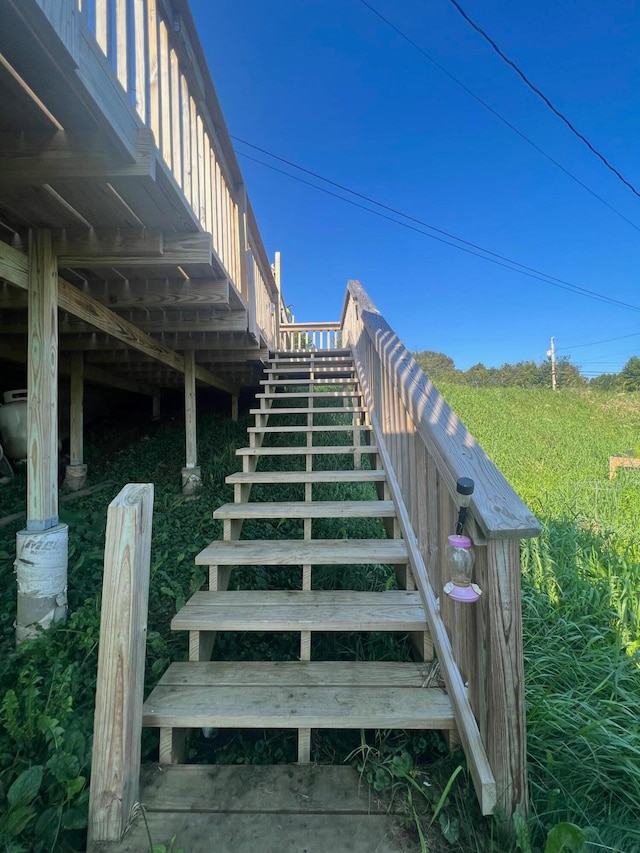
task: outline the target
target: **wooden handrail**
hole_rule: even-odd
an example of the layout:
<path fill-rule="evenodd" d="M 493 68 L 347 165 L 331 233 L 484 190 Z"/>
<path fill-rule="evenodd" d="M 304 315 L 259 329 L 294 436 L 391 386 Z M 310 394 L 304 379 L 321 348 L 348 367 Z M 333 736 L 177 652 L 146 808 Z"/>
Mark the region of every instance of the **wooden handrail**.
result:
<path fill-rule="evenodd" d="M 438 470 L 453 498 L 456 493 L 456 482 L 461 476 L 474 479 L 475 487 L 470 510 L 486 539 L 538 537 L 541 528 L 538 521 L 450 407 L 375 306 L 360 283 L 350 280 L 342 316 L 343 329 L 348 307 L 355 308 L 364 331 L 373 344 L 384 368 L 393 378 L 394 386 L 403 404 L 410 414 L 415 427 L 437 464 Z M 373 395 L 373 407 L 380 404 L 379 388 Z"/>
<path fill-rule="evenodd" d="M 361 385 L 410 556 L 411 570 L 421 595 L 481 807 L 486 814 L 496 804 L 508 815 L 527 809 L 526 732 L 520 588 L 520 538 L 539 534 L 540 525 L 424 374 L 358 282 L 349 282 L 341 321 L 343 341 L 352 349 Z M 459 476 L 471 477 L 476 485 L 468 527 L 476 548 L 475 579 L 483 591 L 480 600 L 472 605 L 453 602 L 442 591 L 449 578 L 443 556 L 447 536 L 454 532 L 457 513 L 455 483 Z"/>
<path fill-rule="evenodd" d="M 108 508 L 106 534 L 93 748 L 88 827 L 90 843 L 120 841 L 138 798 L 147 623 L 152 518 L 154 489 L 153 484 L 130 484 L 124 487 Z"/>

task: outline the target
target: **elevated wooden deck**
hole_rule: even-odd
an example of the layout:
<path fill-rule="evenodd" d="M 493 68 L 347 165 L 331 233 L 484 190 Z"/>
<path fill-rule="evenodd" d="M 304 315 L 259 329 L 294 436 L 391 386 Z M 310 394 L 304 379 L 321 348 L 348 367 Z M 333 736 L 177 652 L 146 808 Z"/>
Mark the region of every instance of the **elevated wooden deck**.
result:
<path fill-rule="evenodd" d="M 256 380 L 261 360 L 276 343 L 281 309 L 279 290 L 259 233 L 186 0 L 119 3 L 117 16 L 109 4 L 74 0 L 4 0 L 0 38 L 0 360 L 27 364 L 30 229 L 48 233 L 48 276 L 57 278 L 59 365 L 62 373 L 75 372 L 81 354 L 84 380 L 151 396 L 166 387 L 182 387 L 192 357 L 196 382 L 237 394 L 239 388 Z"/>

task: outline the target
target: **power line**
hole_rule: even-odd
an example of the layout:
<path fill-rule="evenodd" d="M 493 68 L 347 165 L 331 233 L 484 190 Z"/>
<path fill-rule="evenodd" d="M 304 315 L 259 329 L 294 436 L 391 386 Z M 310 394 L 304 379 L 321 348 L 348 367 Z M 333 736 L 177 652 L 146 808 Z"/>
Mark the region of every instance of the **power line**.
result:
<path fill-rule="evenodd" d="M 581 187 L 636 230 L 640 232 L 640 227 L 582 181 L 521 131 L 459 79 L 455 76 L 387 18 L 383 15 L 366 0 L 359 0 L 361 3 L 426 59 L 441 71 L 512 131 Z"/>
<path fill-rule="evenodd" d="M 559 347 L 556 349 L 563 350 L 589 347 L 593 346 L 625 339 L 632 337 L 640 336 L 640 332 L 638 332 L 596 341 L 569 346 Z"/>
<path fill-rule="evenodd" d="M 640 193 L 609 161 L 573 124 L 550 100 L 538 87 L 534 85 L 514 61 L 509 58 L 500 48 L 497 44 L 466 12 L 456 0 L 448 0 L 470 26 L 484 38 L 503 61 L 510 66 L 523 81 L 543 102 L 571 131 L 624 185 L 640 198 Z"/>
<path fill-rule="evenodd" d="M 287 177 L 370 213 L 427 237 L 510 270 L 559 288 L 599 301 L 640 312 L 640 306 L 633 305 L 571 283 L 486 249 L 421 221 L 329 179 L 245 141 L 237 137 L 231 136 L 236 140 L 275 159 L 357 197 L 408 220 L 404 222 L 338 194 L 243 152 L 238 152 L 241 156 Z M 449 237 L 464 245 L 455 243 L 410 224 L 411 221 Z"/>

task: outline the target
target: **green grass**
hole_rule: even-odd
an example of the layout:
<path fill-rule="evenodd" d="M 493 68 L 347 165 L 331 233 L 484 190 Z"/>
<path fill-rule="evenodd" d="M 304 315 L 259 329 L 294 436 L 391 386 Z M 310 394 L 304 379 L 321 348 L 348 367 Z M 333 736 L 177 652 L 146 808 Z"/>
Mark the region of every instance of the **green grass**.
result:
<path fill-rule="evenodd" d="M 317 759 L 343 761 L 349 753 L 376 790 L 394 797 L 412 789 L 412 801 L 407 800 L 407 822 L 421 821 L 429 851 L 541 851 L 550 828 L 566 820 L 583 827 L 591 851 L 640 852 L 640 737 L 638 707 L 640 703 L 640 471 L 608 481 L 608 456 L 638 448 L 640 441 L 640 396 L 511 389 L 480 390 L 454 385 L 441 387 L 450 403 L 544 525 L 541 538 L 524 542 L 522 563 L 524 635 L 532 819 L 515 841 L 505 838 L 498 823 L 480 816 L 466 773 L 453 777 L 463 757 L 447 755 L 436 735 L 380 733 L 361 742 L 359 733 L 314 738 Z M 39 641 L 13 649 L 15 585 L 12 563 L 19 521 L 0 530 L 0 849 L 5 853 L 82 850 L 85 832 L 106 505 L 128 481 L 155 482 L 155 497 L 146 688 L 158 680 L 170 660 L 186 659 L 186 636 L 169 631 L 170 617 L 204 578 L 192 559 L 205 544 L 221 535 L 221 524 L 211 519 L 212 510 L 234 497 L 223 476 L 242 467 L 234 449 L 246 445 L 246 421 L 236 424 L 207 415 L 199 423 L 199 458 L 204 474 L 201 500 L 188 503 L 179 492 L 179 476 L 184 453 L 181 423 L 139 427 L 123 435 L 119 426 L 104 429 L 88 441 L 89 484 L 112 480 L 110 488 L 65 506 L 61 517 L 70 524 L 69 621 Z M 258 763 L 291 759 L 293 744 L 286 734 L 258 732 L 251 736 L 236 733 L 194 743 L 195 757 Z M 339 657 L 406 656 L 409 649 L 374 634 L 335 638 L 339 647 L 318 649 Z M 261 635 L 252 647 L 231 636 L 221 637 L 220 654 L 286 657 L 292 650 L 291 637 Z M 385 535 L 379 520 L 315 520 L 315 534 L 334 538 Z M 315 571 L 316 582 L 377 588 L 393 582 L 387 567 L 370 567 L 347 578 L 330 568 Z M 300 521 L 267 521 L 247 523 L 244 537 L 301 537 Z M 250 576 L 236 573 L 236 585 L 298 584 L 292 571 L 257 567 Z M 24 473 L 0 489 L 0 516 L 24 509 Z M 372 486 L 322 485 L 322 498 L 373 498 Z M 296 484 L 263 494 L 264 499 L 301 499 Z M 316 444 L 351 443 L 346 433 L 315 434 Z M 156 735 L 144 733 L 143 754 L 154 756 Z M 433 828 L 428 823 L 453 778 Z M 23 779 L 22 799 L 16 793 L 17 779 Z M 294 470 L 299 461 L 276 461 Z"/>
<path fill-rule="evenodd" d="M 636 448 L 640 439 L 640 396 L 583 391 L 555 393 L 541 390 L 501 389 L 481 390 L 445 385 L 440 388 L 455 411 L 543 523 L 541 539 L 524 542 L 522 562 L 525 669 L 528 716 L 528 746 L 534 839 L 540 840 L 556 822 L 569 820 L 584 828 L 590 850 L 640 851 L 640 486 L 640 473 L 624 473 L 611 483 L 608 478 L 608 457 Z"/>

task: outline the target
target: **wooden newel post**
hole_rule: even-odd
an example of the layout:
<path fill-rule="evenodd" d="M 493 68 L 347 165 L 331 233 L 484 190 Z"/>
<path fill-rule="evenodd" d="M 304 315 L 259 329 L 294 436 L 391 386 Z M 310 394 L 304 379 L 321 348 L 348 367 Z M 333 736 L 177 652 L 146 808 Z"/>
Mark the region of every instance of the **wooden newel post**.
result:
<path fill-rule="evenodd" d="M 109 505 L 107 516 L 103 587 L 89 812 L 89 844 L 105 841 L 118 842 L 122 837 L 134 805 L 138 800 L 148 601 L 154 486 L 150 484 L 128 484 Z"/>
<path fill-rule="evenodd" d="M 479 580 L 483 590 L 485 617 L 484 650 L 477 649 L 483 657 L 484 669 L 481 689 L 484 693 L 479 722 L 481 732 L 496 781 L 498 807 L 510 816 L 517 812 L 526 815 L 528 804 L 525 689 L 522 635 L 522 623 L 519 539 L 498 539 L 487 542 L 486 576 Z"/>

